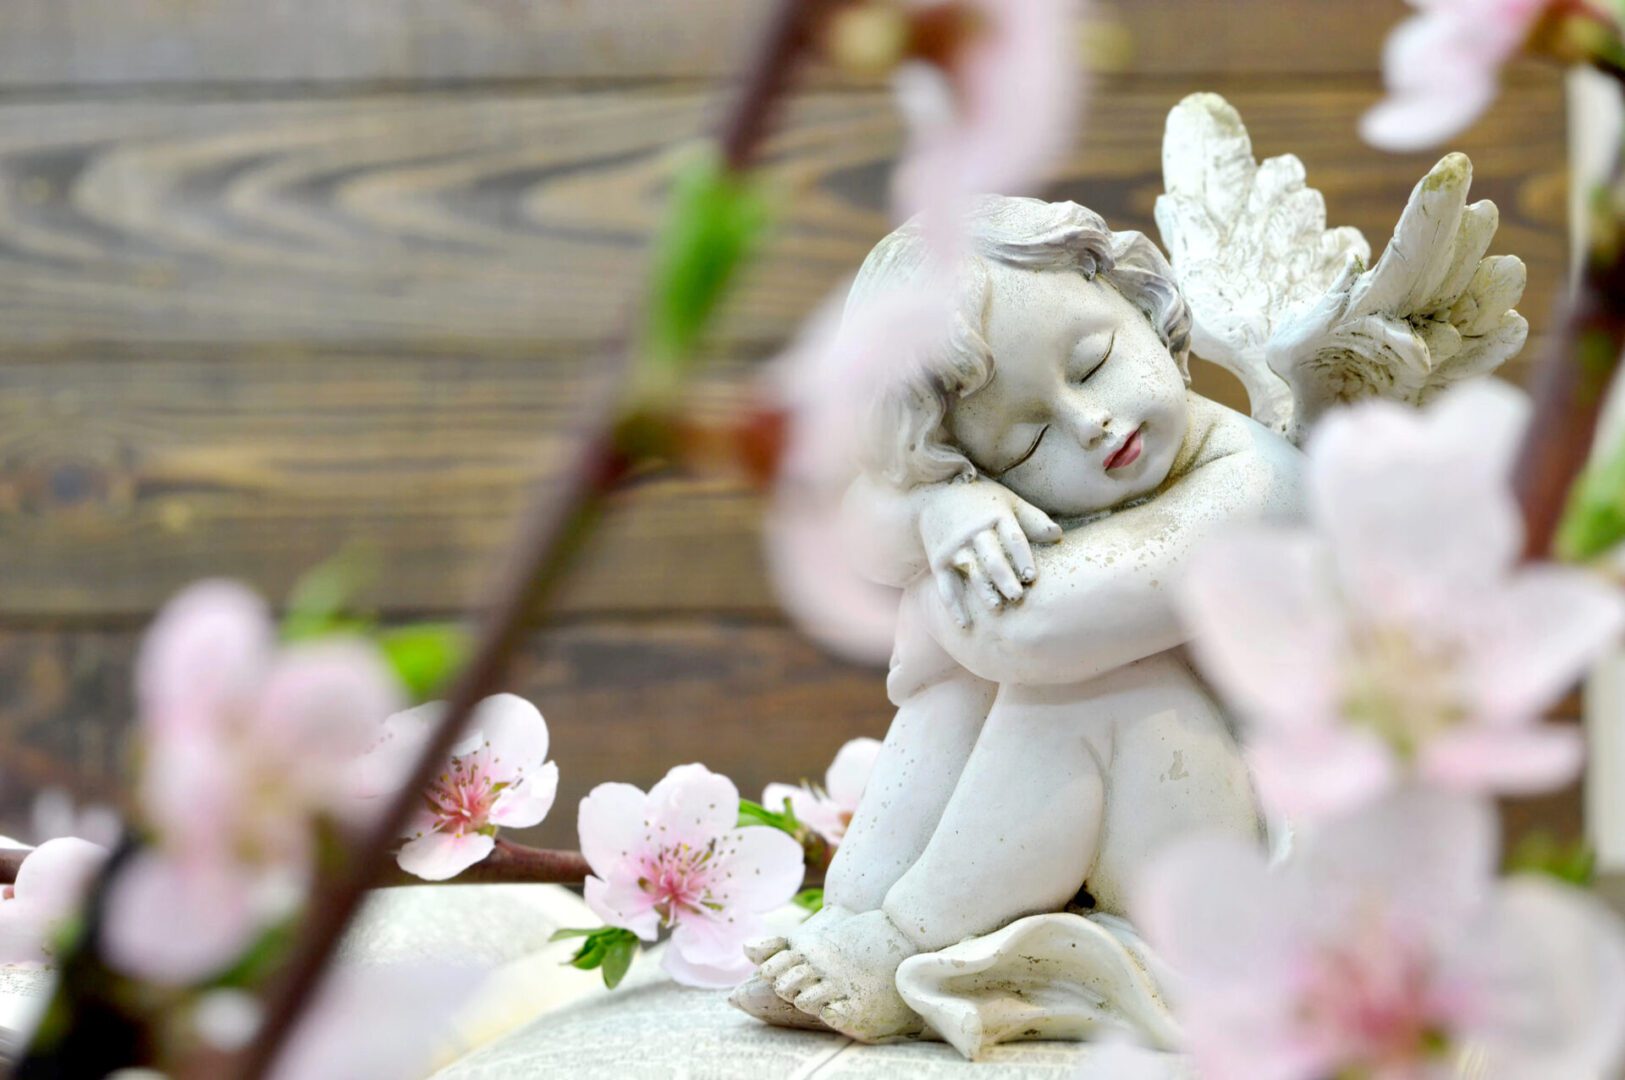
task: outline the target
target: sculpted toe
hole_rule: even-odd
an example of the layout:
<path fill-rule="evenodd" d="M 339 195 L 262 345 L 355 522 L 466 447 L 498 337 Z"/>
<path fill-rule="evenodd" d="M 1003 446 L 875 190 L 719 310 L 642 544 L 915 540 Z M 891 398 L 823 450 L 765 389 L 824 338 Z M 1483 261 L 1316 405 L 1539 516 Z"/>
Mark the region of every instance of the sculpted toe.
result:
<path fill-rule="evenodd" d="M 759 966 L 788 947 L 788 939 L 783 936 L 771 936 L 745 943 L 744 950 L 747 958 L 753 963 Z"/>
<path fill-rule="evenodd" d="M 805 964 L 805 959 L 799 952 L 787 948 L 770 957 L 760 965 L 760 975 L 771 982 L 776 982 L 778 978 L 791 969 Z"/>

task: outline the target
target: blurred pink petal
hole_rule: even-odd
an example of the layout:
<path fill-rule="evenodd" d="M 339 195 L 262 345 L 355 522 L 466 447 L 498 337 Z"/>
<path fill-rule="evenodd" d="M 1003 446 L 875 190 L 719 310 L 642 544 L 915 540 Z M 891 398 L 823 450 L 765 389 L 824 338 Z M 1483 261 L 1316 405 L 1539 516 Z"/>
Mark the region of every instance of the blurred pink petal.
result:
<path fill-rule="evenodd" d="M 136 660 L 136 694 L 144 724 L 150 731 L 212 723 L 222 711 L 244 707 L 257 692 L 274 651 L 275 633 L 267 606 L 254 592 L 234 581 L 211 580 L 191 585 L 169 601 L 146 633 Z"/>
<path fill-rule="evenodd" d="M 937 237 L 939 250 L 953 246 L 952 229 L 971 197 L 980 194 L 1022 194 L 1040 181 L 1053 162 L 1067 150 L 1075 134 L 1084 79 L 1077 28 L 1082 5 L 1078 0 L 971 0 L 969 6 L 978 24 L 971 39 L 945 72 L 917 63 L 899 72 L 898 98 L 909 125 L 909 144 L 893 181 L 899 218 L 924 214 L 927 234 Z"/>
<path fill-rule="evenodd" d="M 778 811 L 788 800 L 798 820 L 812 829 L 830 843 L 839 845 L 855 811 L 881 748 L 880 740 L 859 737 L 844 744 L 828 769 L 823 789 L 807 785 L 769 784 L 764 790 L 762 803 L 767 809 Z"/>
<path fill-rule="evenodd" d="M 1505 385 L 1482 379 L 1455 389 L 1421 411 L 1391 402 L 1367 402 L 1328 415 L 1309 443 L 1309 525 L 1295 529 L 1241 529 L 1198 551 L 1182 586 L 1181 610 L 1192 630 L 1196 660 L 1243 718 L 1261 793 L 1273 808 L 1310 816 L 1332 813 L 1374 796 L 1412 772 L 1475 791 L 1525 794 L 1553 789 L 1572 778 L 1576 763 L 1563 735 L 1545 738 L 1539 714 L 1616 641 L 1625 625 L 1625 602 L 1605 581 L 1576 569 L 1515 568 L 1522 528 L 1507 476 L 1528 412 L 1522 395 Z M 1526 736 L 1526 754 L 1515 753 L 1511 736 Z"/>
<path fill-rule="evenodd" d="M 214 860 L 186 861 L 149 850 L 136 855 L 120 872 L 110 888 L 103 926 L 103 952 L 111 965 L 129 976 L 163 985 L 189 985 L 220 973 L 238 959 L 270 925 L 293 914 L 300 893 L 299 883 L 271 875 L 256 878 L 237 865 Z"/>
<path fill-rule="evenodd" d="M 665 965 L 674 978 L 689 985 L 732 986 L 753 970 L 743 954 L 743 943 L 759 933 L 762 915 L 788 902 L 803 881 L 802 847 L 786 833 L 764 826 L 737 827 L 740 800 L 732 782 L 697 764 L 673 768 L 647 795 L 625 784 L 602 784 L 582 800 L 578 821 L 581 847 L 594 873 L 586 881 L 586 901 L 599 917 L 651 941 L 660 926 L 673 930 Z"/>
<path fill-rule="evenodd" d="M 311 1006 L 271 1069 L 272 1080 L 407 1080 L 428 1074 L 437 1042 L 450 1034 L 450 1024 L 457 1011 L 474 993 L 485 973 L 477 967 L 440 964 L 406 964 L 371 967 L 343 966 L 328 975 Z"/>
<path fill-rule="evenodd" d="M 67 921 L 75 917 L 88 887 L 110 853 L 106 848 L 79 838 L 65 837 L 47 841 L 24 856 L 12 885 L 5 888 L 0 903 L 0 964 L 46 963 L 52 959 L 52 934 Z"/>
<path fill-rule="evenodd" d="M 1371 144 L 1394 151 L 1413 151 L 1433 146 L 1462 131 L 1485 109 L 1496 94 L 1499 70 L 1521 47 L 1552 0 L 1428 0 L 1417 5 L 1422 11 L 1396 28 L 1387 41 L 1382 61 L 1390 97 L 1363 117 L 1360 132 Z"/>
<path fill-rule="evenodd" d="M 1411 788 L 1307 834 L 1287 863 L 1267 872 L 1258 850 L 1221 837 L 1188 840 L 1154 860 L 1133 907 L 1137 922 L 1179 976 L 1177 1005 L 1203 1080 L 1313 1080 L 1334 1075 L 1409 1078 L 1453 1075 L 1452 1059 L 1468 1047 L 1490 1048 L 1499 1075 L 1539 1077 L 1607 1075 L 1620 1059 L 1619 1008 L 1625 996 L 1625 927 L 1592 900 L 1552 884 L 1497 884 L 1493 876 L 1497 849 L 1492 813 L 1485 803 Z"/>
<path fill-rule="evenodd" d="M 1424 779 L 1443 786 L 1466 791 L 1491 790 L 1514 796 L 1535 794 L 1563 787 L 1578 778 L 1584 761 L 1585 743 L 1577 727 L 1552 725 L 1503 731 L 1488 727 L 1454 730 L 1438 736 L 1423 749 L 1417 770 Z"/>
<path fill-rule="evenodd" d="M 498 694 L 482 701 L 471 716 L 469 731 L 454 748 L 444 769 L 424 792 L 426 811 L 413 817 L 397 861 L 403 870 L 429 880 L 446 880 L 490 855 L 499 826 L 526 827 L 540 823 L 555 800 L 559 773 L 555 764 L 544 760 L 550 743 L 545 720 L 535 706 L 514 694 Z M 364 797 L 379 798 L 393 793 L 411 772 L 433 728 L 445 711 L 442 703 L 433 703 L 390 716 L 367 754 L 350 772 L 350 783 Z"/>

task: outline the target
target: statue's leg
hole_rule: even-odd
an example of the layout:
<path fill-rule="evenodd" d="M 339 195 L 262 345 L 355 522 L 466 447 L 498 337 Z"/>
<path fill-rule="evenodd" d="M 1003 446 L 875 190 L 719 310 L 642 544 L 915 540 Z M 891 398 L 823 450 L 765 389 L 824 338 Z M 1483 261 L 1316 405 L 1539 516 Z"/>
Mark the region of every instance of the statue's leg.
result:
<path fill-rule="evenodd" d="M 936 950 L 972 935 L 985 933 L 1027 914 L 1062 910 L 1076 894 L 1097 856 L 1104 811 L 1104 762 L 1110 759 L 1111 726 L 1108 718 L 1092 719 L 1076 687 L 1002 687 L 933 837 L 911 869 L 896 882 L 882 907 L 919 951 Z"/>
<path fill-rule="evenodd" d="M 877 911 L 889 890 L 917 859 L 932 836 L 980 732 L 997 688 L 963 670 L 931 639 L 905 599 L 888 688 L 898 708 L 857 809 L 825 878 L 825 907 L 786 936 L 752 942 L 746 949 L 752 960 L 775 972 L 802 967 L 802 953 L 857 913 Z M 759 974 L 737 989 L 732 999 L 741 1009 L 767 1022 L 795 1026 L 819 1026 L 816 1013 L 804 1014 L 774 991 L 771 979 Z"/>
<path fill-rule="evenodd" d="M 1104 807 L 1103 761 L 1110 755 L 1110 717 L 1092 721 L 1090 708 L 1076 687 L 1022 688 L 1002 687 L 934 831 L 919 857 L 889 890 L 880 909 L 852 914 L 762 964 L 761 974 L 782 998 L 841 1032 L 866 1041 L 882 1041 L 917 1034 L 923 1023 L 896 992 L 895 972 L 904 959 L 993 930 L 1026 914 L 1061 910 L 1076 893 L 1095 860 Z"/>
<path fill-rule="evenodd" d="M 925 850 L 952 795 L 989 711 L 995 687 L 961 670 L 902 702 L 889 729 L 862 798 L 825 878 L 825 903 L 854 912 L 878 909 L 889 891 Z"/>

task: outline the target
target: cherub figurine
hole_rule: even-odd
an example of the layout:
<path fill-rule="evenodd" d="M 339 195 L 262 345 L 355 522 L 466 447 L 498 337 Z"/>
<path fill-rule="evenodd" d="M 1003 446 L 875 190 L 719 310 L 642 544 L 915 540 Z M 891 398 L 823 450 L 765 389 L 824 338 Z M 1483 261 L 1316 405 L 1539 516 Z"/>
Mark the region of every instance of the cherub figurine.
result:
<path fill-rule="evenodd" d="M 760 972 L 734 995 L 736 1004 L 768 1022 L 833 1029 L 867 1042 L 939 1034 L 970 1054 L 990 1038 L 1088 1032 L 1090 1024 L 1050 1024 L 1032 984 L 982 980 L 979 999 L 1022 997 L 1019 1030 L 988 1035 L 986 1017 L 948 1024 L 898 975 L 1035 915 L 1094 920 L 1121 941 L 1120 957 L 1045 968 L 1051 982 L 1102 986 L 1097 967 L 1119 963 L 1153 999 L 1152 964 L 1122 918 L 1133 874 L 1160 845 L 1196 829 L 1221 829 L 1265 843 L 1267 829 L 1230 723 L 1181 652 L 1187 638 L 1170 597 L 1191 549 L 1215 530 L 1242 519 L 1287 518 L 1299 512 L 1302 456 L 1295 444 L 1325 404 L 1375 394 L 1418 402 L 1453 380 L 1490 371 L 1523 345 L 1522 264 L 1512 257 L 1482 258 L 1497 223 L 1492 203 L 1465 204 L 1471 166 L 1459 154 L 1446 157 L 1419 184 L 1381 261 L 1365 272 L 1369 249 L 1355 229 L 1326 230 L 1324 206 L 1293 156 L 1256 163 L 1241 119 L 1220 97 L 1197 94 L 1170 114 L 1157 219 L 1173 264 L 1141 233 L 1111 231 L 1097 214 L 1075 204 L 986 196 L 967 218 L 971 252 L 958 272 L 960 318 L 936 354 L 898 370 L 871 414 L 863 472 L 848 495 L 848 509 L 862 525 L 865 573 L 904 590 L 887 692 L 898 709 L 870 782 L 825 882 L 825 908 L 787 936 L 751 947 Z M 921 229 L 909 223 L 885 238 L 864 262 L 853 297 L 907 283 L 927 261 Z M 1252 396 L 1252 418 L 1191 392 L 1186 364 L 1191 347 L 1236 372 Z M 1148 1010 L 1120 1002 L 1114 1017 L 1132 1022 Z"/>

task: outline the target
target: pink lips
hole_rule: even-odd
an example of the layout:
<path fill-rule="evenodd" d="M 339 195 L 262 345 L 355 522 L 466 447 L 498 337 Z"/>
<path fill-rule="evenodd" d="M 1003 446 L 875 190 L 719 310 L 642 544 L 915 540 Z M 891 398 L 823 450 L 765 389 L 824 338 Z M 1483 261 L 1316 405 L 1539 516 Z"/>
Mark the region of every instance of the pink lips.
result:
<path fill-rule="evenodd" d="M 1128 466 L 1138 459 L 1142 450 L 1141 428 L 1137 427 L 1118 449 L 1112 452 L 1104 461 L 1104 467 L 1108 472 Z"/>

